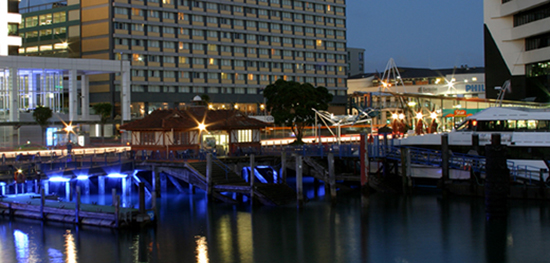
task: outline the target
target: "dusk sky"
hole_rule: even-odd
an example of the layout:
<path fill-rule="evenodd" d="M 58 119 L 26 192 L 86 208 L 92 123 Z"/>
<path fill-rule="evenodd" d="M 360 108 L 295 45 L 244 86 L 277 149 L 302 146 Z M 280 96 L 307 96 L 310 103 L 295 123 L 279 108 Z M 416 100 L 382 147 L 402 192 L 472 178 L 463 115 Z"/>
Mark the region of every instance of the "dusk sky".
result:
<path fill-rule="evenodd" d="M 462 0 L 458 1 L 438 0 L 347 0 L 347 47 L 365 48 L 365 72 L 369 73 L 384 70 L 390 58 L 393 58 L 397 66 L 404 67 L 437 68 L 450 68 L 461 65 L 476 66 L 484 66 L 483 47 L 483 0 Z"/>

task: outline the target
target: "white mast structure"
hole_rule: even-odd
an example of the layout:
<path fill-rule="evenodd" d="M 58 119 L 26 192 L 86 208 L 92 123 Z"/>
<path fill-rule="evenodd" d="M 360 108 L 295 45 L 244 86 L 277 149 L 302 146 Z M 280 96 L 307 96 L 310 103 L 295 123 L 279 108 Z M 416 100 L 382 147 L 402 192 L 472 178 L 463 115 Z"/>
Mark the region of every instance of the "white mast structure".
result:
<path fill-rule="evenodd" d="M 384 90 L 387 89 L 391 92 L 400 93 L 397 86 L 401 85 L 403 89 L 401 93 L 405 93 L 405 86 L 398 69 L 393 58 L 390 58 L 384 71 L 381 80 L 382 87 Z M 390 89 L 392 80 L 395 80 L 395 91 L 392 91 L 391 88 Z"/>
<path fill-rule="evenodd" d="M 312 110 L 316 113 L 315 118 L 315 137 L 319 139 L 318 143 L 321 143 L 320 133 L 317 132 L 318 116 L 328 129 L 332 135 L 336 137 L 339 145 L 341 142 L 341 126 L 347 125 L 351 125 L 371 121 L 371 135 L 373 130 L 372 123 L 372 118 L 370 114 L 377 112 L 372 109 L 365 110 L 361 109 L 357 109 L 360 113 L 357 115 L 335 115 L 329 112 L 325 111 L 319 111 L 312 108 Z M 335 135 L 330 126 L 336 126 L 337 130 Z M 330 122 L 331 125 L 327 125 L 327 121 Z"/>

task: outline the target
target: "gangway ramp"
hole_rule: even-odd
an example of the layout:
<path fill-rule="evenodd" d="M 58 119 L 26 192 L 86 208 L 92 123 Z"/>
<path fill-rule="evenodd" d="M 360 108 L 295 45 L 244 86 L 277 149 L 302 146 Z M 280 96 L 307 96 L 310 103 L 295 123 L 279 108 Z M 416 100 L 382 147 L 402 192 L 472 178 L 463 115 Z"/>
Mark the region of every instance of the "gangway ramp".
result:
<path fill-rule="evenodd" d="M 251 191 L 251 187 L 249 183 L 219 160 L 212 160 L 212 196 L 224 202 L 236 202 L 238 201 L 222 193 L 234 193 L 250 195 Z M 172 177 L 191 184 L 207 192 L 208 188 L 206 175 L 207 171 L 207 161 L 175 162 L 147 161 L 140 165 L 155 165 L 158 172 L 163 172 Z M 286 184 L 271 184 L 255 183 L 254 188 L 254 194 L 255 198 L 265 205 L 284 205 L 296 199 L 296 194 L 293 189 Z"/>

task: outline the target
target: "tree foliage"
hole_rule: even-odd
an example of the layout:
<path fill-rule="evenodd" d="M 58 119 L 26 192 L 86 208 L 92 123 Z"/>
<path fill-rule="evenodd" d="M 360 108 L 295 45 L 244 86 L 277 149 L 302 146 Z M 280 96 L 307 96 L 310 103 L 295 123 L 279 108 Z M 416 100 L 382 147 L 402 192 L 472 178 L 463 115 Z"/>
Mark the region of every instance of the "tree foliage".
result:
<path fill-rule="evenodd" d="M 41 130 L 42 134 L 41 133 L 42 140 L 42 144 L 44 143 L 45 131 L 48 124 L 48 120 L 53 116 L 53 111 L 49 107 L 45 107 L 41 105 L 38 105 L 34 110 L 32 115 L 35 121 L 41 126 Z"/>
<path fill-rule="evenodd" d="M 42 127 L 47 126 L 48 122 L 48 121 L 53 115 L 53 111 L 49 107 L 45 107 L 41 105 L 38 105 L 33 112 L 33 115 L 32 115 L 35 121 Z"/>
<path fill-rule="evenodd" d="M 315 112 L 311 109 L 322 110 L 328 110 L 328 104 L 332 101 L 333 95 L 329 93 L 327 89 L 321 86 L 317 88 L 308 83 L 301 84 L 294 81 L 287 81 L 280 79 L 274 83 L 267 86 L 264 91 L 264 96 L 266 99 L 266 107 L 274 118 L 275 124 L 290 127 L 296 136 L 296 143 L 302 143 L 303 133 L 304 127 L 314 124 L 315 116 Z"/>
<path fill-rule="evenodd" d="M 101 132 L 102 142 L 104 142 L 104 124 L 110 119 L 112 110 L 112 104 L 108 103 L 97 103 L 92 106 L 92 107 L 96 114 L 100 115 L 101 119 L 100 118 L 101 128 Z"/>
<path fill-rule="evenodd" d="M 96 103 L 98 104 L 94 104 L 92 107 L 96 114 L 100 115 L 101 119 L 101 123 L 104 124 L 108 121 L 111 116 L 112 108 L 112 104 L 108 103 Z"/>

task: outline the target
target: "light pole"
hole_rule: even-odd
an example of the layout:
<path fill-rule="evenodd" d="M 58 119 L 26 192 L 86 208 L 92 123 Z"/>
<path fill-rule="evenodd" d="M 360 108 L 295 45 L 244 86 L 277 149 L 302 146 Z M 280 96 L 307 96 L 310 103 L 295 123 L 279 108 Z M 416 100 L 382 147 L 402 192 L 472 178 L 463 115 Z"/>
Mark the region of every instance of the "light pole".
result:
<path fill-rule="evenodd" d="M 124 124 L 123 109 L 123 102 L 124 98 L 123 89 L 123 54 L 122 52 L 118 53 L 120 54 L 120 111 L 121 121 L 119 129 L 121 144 L 122 146 L 123 144 L 123 133 L 121 129 L 122 125 Z"/>

